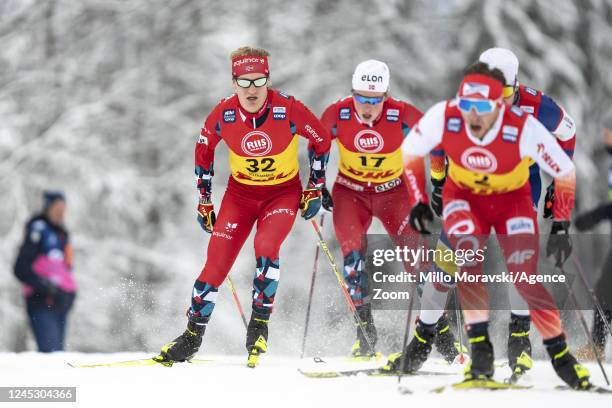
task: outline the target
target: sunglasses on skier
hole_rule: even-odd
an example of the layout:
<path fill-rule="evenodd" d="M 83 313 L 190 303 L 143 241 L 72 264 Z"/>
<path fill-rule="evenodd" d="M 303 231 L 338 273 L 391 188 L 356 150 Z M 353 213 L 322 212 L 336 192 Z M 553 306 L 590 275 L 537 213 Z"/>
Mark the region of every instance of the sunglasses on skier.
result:
<path fill-rule="evenodd" d="M 384 98 L 384 95 L 379 97 L 367 97 L 359 94 L 353 93 L 353 97 L 358 103 L 363 104 L 370 104 L 374 105 L 383 102 Z"/>
<path fill-rule="evenodd" d="M 486 99 L 477 99 L 463 98 L 459 97 L 457 106 L 462 112 L 468 113 L 473 110 L 475 111 L 477 115 L 484 115 L 493 112 L 495 109 L 496 102 Z"/>
<path fill-rule="evenodd" d="M 262 77 L 251 80 L 243 78 L 235 78 L 235 80 L 238 86 L 242 88 L 250 88 L 251 85 L 254 85 L 257 89 L 266 85 L 268 81 L 268 77 L 266 76 Z"/>
<path fill-rule="evenodd" d="M 511 96 L 515 93 L 516 89 L 516 87 L 514 86 L 504 86 L 502 92 L 503 97 L 506 98 L 510 97 Z"/>
<path fill-rule="evenodd" d="M 511 96 L 516 92 L 517 92 L 519 87 L 518 80 L 515 78 L 513 85 L 505 85 L 502 90 L 502 94 L 503 98 L 507 98 Z"/>

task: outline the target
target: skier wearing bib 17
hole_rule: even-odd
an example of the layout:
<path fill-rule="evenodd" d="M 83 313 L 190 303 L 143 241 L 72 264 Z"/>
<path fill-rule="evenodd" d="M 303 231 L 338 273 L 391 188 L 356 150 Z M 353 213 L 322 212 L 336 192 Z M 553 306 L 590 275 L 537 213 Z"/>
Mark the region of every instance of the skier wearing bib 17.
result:
<path fill-rule="evenodd" d="M 186 332 L 163 347 L 157 361 L 167 363 L 186 361 L 192 358 L 200 347 L 203 335 L 214 308 L 220 286 L 228 274 L 243 244 L 256 223 L 256 232 L 254 240 L 256 265 L 253 281 L 252 312 L 247 332 L 246 347 L 249 354 L 248 366 L 256 366 L 260 354 L 267 350 L 268 322 L 272 309 L 280 275 L 279 252 L 282 243 L 290 232 L 299 207 L 302 217 L 310 220 L 321 208 L 321 190 L 324 184 L 330 145 L 330 137 L 317 118 L 303 104 L 292 97 L 270 87 L 268 60 L 269 53 L 262 49 L 243 47 L 231 53 L 233 89 L 235 93 L 218 104 L 207 118 L 195 148 L 195 168 L 199 193 L 198 220 L 205 231 L 212 234 L 208 247 L 206 262 L 193 287 Z M 230 179 L 217 218 L 211 200 L 211 190 L 215 147 L 223 139 L 229 148 Z M 298 135 L 306 137 L 313 151 L 310 162 L 310 175 L 307 187 L 303 191 L 300 185 L 298 170 Z"/>
<path fill-rule="evenodd" d="M 448 176 L 443 188 L 443 223 L 451 248 L 478 250 L 484 248 L 484 241 L 493 227 L 498 237 L 509 271 L 521 271 L 529 276 L 537 275 L 538 245 L 538 226 L 532 202 L 529 180 L 529 165 L 533 161 L 554 178 L 555 194 L 552 210 L 555 223 L 567 229 L 574 200 L 575 184 L 575 169 L 571 160 L 544 126 L 536 119 L 519 108 L 506 106 L 503 101 L 504 74 L 499 69 L 491 69 L 486 63 L 478 62 L 467 69 L 456 98 L 436 104 L 423 117 L 405 140 L 403 149 L 407 165 L 439 146 L 445 151 L 449 161 Z M 582 389 L 590 387 L 588 370 L 579 364 L 569 351 L 557 309 L 551 296 L 541 283 L 515 282 L 518 292 L 528 304 L 534 324 L 542 336 L 556 373 L 573 388 Z M 494 371 L 494 355 L 488 332 L 488 299 L 483 280 L 460 280 L 458 286 L 470 343 L 472 360 L 465 372 L 466 380 L 492 378 Z M 569 257 L 566 234 L 556 235 L 554 229 L 547 247 L 560 265 Z M 467 274 L 476 276 L 482 273 L 480 263 L 462 266 Z"/>
<path fill-rule="evenodd" d="M 425 180 L 424 161 L 420 160 L 404 174 L 401 150 L 401 145 L 404 138 L 422 116 L 422 112 L 412 105 L 388 96 L 390 74 L 386 63 L 375 60 L 367 60 L 357 65 L 352 78 L 352 94 L 329 106 L 322 115 L 322 123 L 336 140 L 339 152 L 339 172 L 332 191 L 334 206 L 333 219 L 335 231 L 343 252 L 345 285 L 356 307 L 369 339 L 365 339 L 362 329 L 357 328 L 357 340 L 352 349 L 353 357 L 370 357 L 376 353 L 369 346 L 375 346 L 377 335 L 372 316 L 367 274 L 365 270 L 365 236 L 374 216 L 379 219 L 390 236 L 395 239 L 402 235 L 426 232 L 426 222 L 433 219 L 425 190 Z"/>

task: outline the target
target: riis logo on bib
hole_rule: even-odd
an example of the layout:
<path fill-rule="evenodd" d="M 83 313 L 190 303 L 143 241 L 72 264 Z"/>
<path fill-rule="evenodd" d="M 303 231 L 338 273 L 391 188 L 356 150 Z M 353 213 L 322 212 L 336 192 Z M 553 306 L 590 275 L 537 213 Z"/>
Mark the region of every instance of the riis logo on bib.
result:
<path fill-rule="evenodd" d="M 363 130 L 356 134 L 354 141 L 355 148 L 360 152 L 367 153 L 376 153 L 382 150 L 384 146 L 384 140 L 382 136 L 378 132 L 368 129 Z"/>
<path fill-rule="evenodd" d="M 262 156 L 266 155 L 271 151 L 272 147 L 272 143 L 270 137 L 265 133 L 261 131 L 253 131 L 246 134 L 243 138 L 241 144 L 242 150 L 247 154 L 251 156 Z"/>
<path fill-rule="evenodd" d="M 497 168 L 497 159 L 490 151 L 480 147 L 470 147 L 464 151 L 461 157 L 461 162 L 464 167 L 472 171 L 488 173 L 493 173 Z"/>

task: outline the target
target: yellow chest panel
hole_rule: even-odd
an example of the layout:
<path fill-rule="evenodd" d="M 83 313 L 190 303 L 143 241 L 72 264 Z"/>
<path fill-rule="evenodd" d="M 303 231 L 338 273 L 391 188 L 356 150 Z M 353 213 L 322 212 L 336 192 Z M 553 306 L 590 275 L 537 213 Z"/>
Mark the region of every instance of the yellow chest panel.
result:
<path fill-rule="evenodd" d="M 514 169 L 506 173 L 496 174 L 480 173 L 469 170 L 457 164 L 449 156 L 449 164 L 448 173 L 453 182 L 459 186 L 470 189 L 475 194 L 487 195 L 490 194 L 503 193 L 516 190 L 522 187 L 528 182 L 529 176 L 529 168 L 533 161 L 529 158 L 523 158 Z"/>
<path fill-rule="evenodd" d="M 402 174 L 403 166 L 401 147 L 389 153 L 373 153 L 353 152 L 349 150 L 337 139 L 337 143 L 340 157 L 339 164 L 339 171 L 343 174 L 354 179 L 364 182 L 382 183 L 398 177 Z"/>
<path fill-rule="evenodd" d="M 276 185 L 290 180 L 299 172 L 298 153 L 298 136 L 296 134 L 285 150 L 277 154 L 257 157 L 243 156 L 236 154 L 230 148 L 229 157 L 229 163 L 233 178 L 240 183 L 251 185 Z"/>

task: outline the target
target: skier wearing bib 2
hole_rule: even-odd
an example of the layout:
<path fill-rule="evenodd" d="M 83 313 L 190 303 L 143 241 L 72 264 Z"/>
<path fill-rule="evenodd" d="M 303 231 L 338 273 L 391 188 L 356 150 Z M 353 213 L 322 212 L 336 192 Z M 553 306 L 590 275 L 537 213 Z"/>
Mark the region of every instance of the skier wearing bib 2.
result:
<path fill-rule="evenodd" d="M 256 232 L 254 240 L 256 267 L 253 280 L 252 312 L 247 332 L 246 347 L 249 354 L 248 366 L 255 367 L 261 354 L 267 351 L 268 321 L 271 314 L 280 274 L 279 251 L 282 243 L 290 232 L 299 207 L 305 220 L 314 217 L 321 207 L 321 189 L 325 181 L 325 172 L 330 146 L 329 136 L 319 121 L 301 102 L 277 90 L 271 89 L 268 64 L 269 53 L 262 49 L 243 47 L 231 53 L 233 89 L 236 93 L 221 101 L 206 119 L 195 149 L 195 168 L 199 193 L 198 220 L 205 231 L 212 234 L 208 246 L 206 262 L 193 287 L 186 331 L 172 342 L 163 346 L 157 361 L 164 363 L 180 362 L 191 359 L 199 349 L 205 329 L 213 312 L 219 289 L 229 272 L 243 244 L 256 224 Z M 215 147 L 222 139 L 228 146 L 231 175 L 217 218 L 211 200 L 211 190 Z M 305 136 L 314 152 L 310 162 L 310 175 L 307 187 L 302 192 L 298 171 L 298 135 Z"/>
<path fill-rule="evenodd" d="M 553 100 L 540 91 L 518 83 L 519 61 L 512 51 L 502 48 L 492 48 L 482 52 L 478 61 L 485 63 L 491 68 L 498 68 L 504 75 L 503 99 L 507 106 L 515 106 L 532 115 L 550 132 L 555 136 L 559 145 L 569 157 L 573 157 L 576 138 L 576 129 L 573 119 Z M 507 355 L 510 368 L 516 375 L 520 375 L 532 367 L 531 344 L 529 336 L 531 319 L 528 306 L 513 285 L 508 286 L 511 311 L 507 345 Z M 424 301 L 422 305 L 421 317 L 417 324 L 417 331 L 422 339 L 429 340 L 429 333 L 433 331 L 431 323 L 442 314 L 449 287 L 427 283 L 424 289 Z M 447 174 L 446 156 L 442 148 L 438 147 L 431 152 L 432 207 L 438 216 L 442 216 L 442 190 Z M 428 357 L 431 347 L 427 342 L 413 340 L 407 350 L 407 356 L 405 360 L 405 370 L 410 371 L 418 370 Z M 529 180 L 533 205 L 537 212 L 541 192 L 540 168 L 536 162 L 529 167 Z M 547 187 L 543 214 L 544 218 L 551 218 L 554 199 L 554 182 Z M 439 270 L 453 276 L 458 268 L 451 262 L 437 262 L 435 266 Z M 442 229 L 438 247 L 443 250 L 449 249 L 448 237 Z M 568 231 L 559 223 L 553 223 L 553 233 L 565 233 Z M 568 247 L 571 252 L 571 241 L 567 240 Z"/>
<path fill-rule="evenodd" d="M 467 69 L 456 98 L 436 104 L 423 117 L 405 140 L 403 149 L 407 166 L 414 160 L 424 156 L 437 146 L 443 148 L 448 158 L 448 176 L 443 188 L 443 224 L 452 249 L 483 249 L 486 238 L 494 227 L 509 271 L 521 271 L 529 276 L 537 276 L 538 244 L 538 225 L 532 201 L 529 180 L 529 167 L 533 160 L 553 178 L 556 192 L 552 208 L 553 220 L 567 230 L 575 193 L 575 169 L 571 160 L 546 128 L 535 118 L 516 107 L 507 107 L 503 101 L 504 74 L 499 69 L 490 69 L 486 63 L 478 62 Z M 515 282 L 518 292 L 528 304 L 533 322 L 543 339 L 556 373 L 572 388 L 583 389 L 590 387 L 588 370 L 577 362 L 569 351 L 557 309 L 551 296 L 542 283 Z M 491 379 L 494 372 L 494 355 L 488 332 L 488 297 L 486 288 L 481 280 L 471 281 L 459 281 L 458 286 L 471 349 L 471 361 L 465 371 L 465 381 L 476 379 Z M 567 234 L 555 234 L 554 229 L 546 249 L 557 259 L 557 265 L 562 265 L 569 255 Z M 467 274 L 476 276 L 482 273 L 481 264 L 475 263 L 461 267 Z"/>
<path fill-rule="evenodd" d="M 352 78 L 352 94 L 329 106 L 322 115 L 322 123 L 336 140 L 339 152 L 339 171 L 332 191 L 334 228 L 344 256 L 344 272 L 345 284 L 358 311 L 371 345 L 375 346 L 377 335 L 371 311 L 370 293 L 365 265 L 365 236 L 374 216 L 378 218 L 392 239 L 407 234 L 426 233 L 426 221 L 433 219 L 425 190 L 424 163 L 422 159 L 404 174 L 401 150 L 401 143 L 423 113 L 412 105 L 388 96 L 389 84 L 389 69 L 385 63 L 375 60 L 368 60 L 357 65 Z M 352 346 L 352 356 L 357 357 L 369 357 L 375 354 L 358 327 L 356 343 Z"/>

